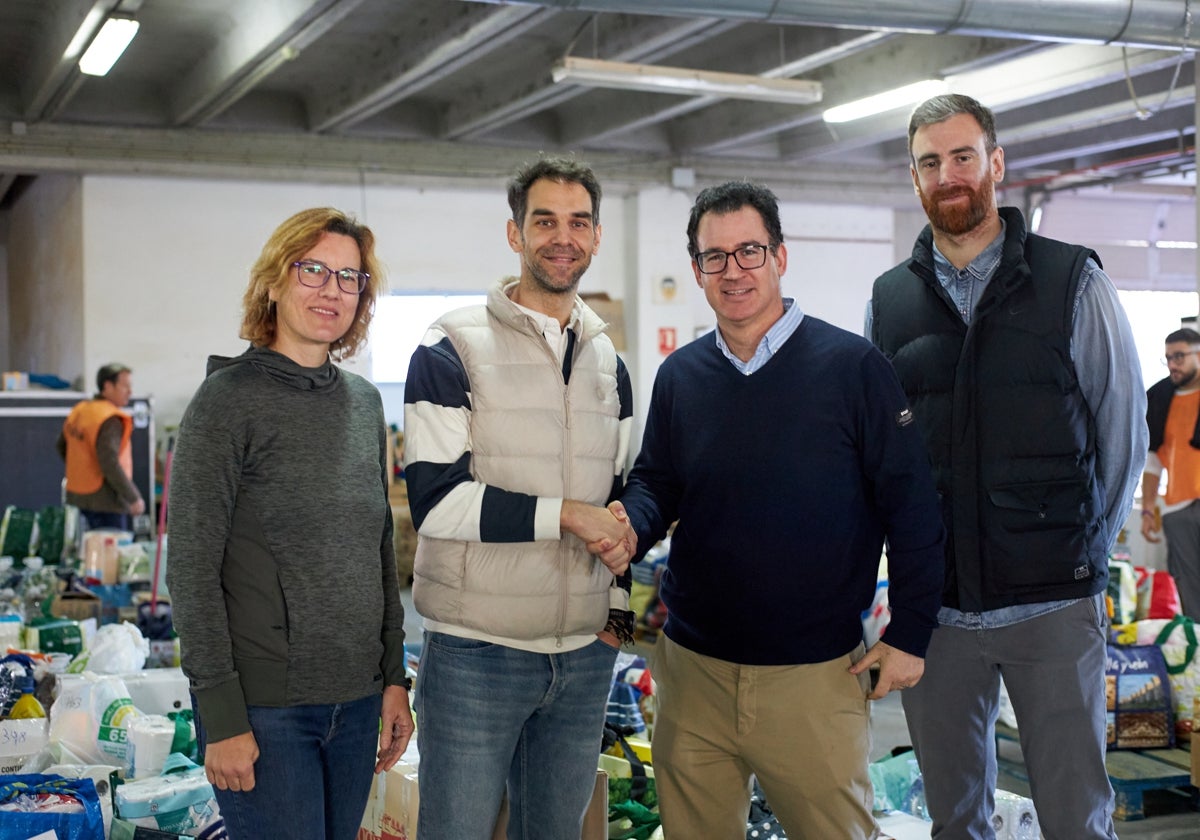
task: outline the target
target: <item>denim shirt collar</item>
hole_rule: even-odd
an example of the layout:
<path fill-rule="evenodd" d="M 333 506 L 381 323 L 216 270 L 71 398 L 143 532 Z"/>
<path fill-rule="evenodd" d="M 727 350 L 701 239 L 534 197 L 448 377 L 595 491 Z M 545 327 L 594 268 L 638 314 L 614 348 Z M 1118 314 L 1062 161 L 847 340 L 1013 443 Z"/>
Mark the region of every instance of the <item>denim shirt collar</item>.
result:
<path fill-rule="evenodd" d="M 996 238 L 990 243 L 963 269 L 956 269 L 934 244 L 932 248 L 935 274 L 939 283 L 954 301 L 959 313 L 969 325 L 976 306 L 1002 260 L 1007 224 L 1001 219 L 1001 229 Z"/>
<path fill-rule="evenodd" d="M 715 331 L 716 345 L 730 362 L 744 375 L 749 375 L 760 369 L 778 351 L 797 329 L 805 315 L 792 298 L 783 297 L 784 313 L 768 330 L 761 340 L 754 354 L 749 361 L 744 362 L 731 352 L 718 327 Z"/>

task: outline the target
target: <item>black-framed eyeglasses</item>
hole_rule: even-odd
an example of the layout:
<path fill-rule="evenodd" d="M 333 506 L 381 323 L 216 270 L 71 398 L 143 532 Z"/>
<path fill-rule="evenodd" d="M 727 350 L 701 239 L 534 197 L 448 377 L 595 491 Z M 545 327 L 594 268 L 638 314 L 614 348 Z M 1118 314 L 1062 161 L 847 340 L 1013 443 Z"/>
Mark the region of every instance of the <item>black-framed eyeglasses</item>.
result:
<path fill-rule="evenodd" d="M 1189 356 L 1200 351 L 1194 350 L 1183 352 L 1177 352 L 1166 355 L 1162 360 L 1163 364 L 1180 363 Z"/>
<path fill-rule="evenodd" d="M 699 253 L 694 258 L 701 273 L 706 274 L 716 274 L 724 271 L 727 265 L 728 257 L 732 256 L 738 266 L 744 270 L 758 269 L 764 265 L 771 246 L 756 244 L 746 244 L 732 251 L 711 250 Z"/>
<path fill-rule="evenodd" d="M 370 277 L 368 273 L 349 268 L 333 269 L 318 261 L 310 260 L 299 260 L 292 264 L 296 269 L 297 279 L 302 285 L 312 288 L 320 288 L 325 286 L 331 276 L 336 276 L 338 287 L 343 293 L 357 295 L 364 291 Z"/>

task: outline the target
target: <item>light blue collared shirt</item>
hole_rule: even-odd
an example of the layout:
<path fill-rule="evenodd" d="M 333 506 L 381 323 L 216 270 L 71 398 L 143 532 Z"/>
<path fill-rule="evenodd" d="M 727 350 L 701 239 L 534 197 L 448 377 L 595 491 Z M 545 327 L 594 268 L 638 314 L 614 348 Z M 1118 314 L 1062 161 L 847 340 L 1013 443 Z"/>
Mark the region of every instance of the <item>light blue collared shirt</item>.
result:
<path fill-rule="evenodd" d="M 1091 258 L 1083 268 L 1074 303 L 1071 344 L 1071 360 L 1085 359 L 1087 363 L 1074 365 L 1082 395 L 1095 421 L 1098 478 L 1106 500 L 1105 518 L 1108 528 L 1108 546 L 1110 550 L 1128 515 L 1148 450 L 1148 430 L 1144 421 L 1146 404 L 1137 351 L 1130 326 L 1111 280 Z M 964 269 L 956 269 L 934 245 L 933 254 L 936 278 L 950 296 L 964 322 L 970 325 L 976 307 L 1001 262 L 1006 226 L 1001 219 L 1001 233 Z M 938 618 L 940 624 L 970 629 L 988 629 L 1010 625 L 1071 605 L 1081 598 L 1013 606 L 990 611 L 969 613 L 942 606 Z M 869 302 L 866 314 L 866 334 L 870 337 L 872 314 Z M 1095 595 L 1102 610 L 1103 594 Z"/>
<path fill-rule="evenodd" d="M 750 360 L 744 362 L 731 352 L 718 327 L 715 336 L 717 346 L 738 371 L 747 376 L 761 369 L 794 333 L 799 326 L 804 316 L 800 308 L 795 305 L 794 299 L 783 297 L 784 313 L 768 330 L 761 340 Z"/>

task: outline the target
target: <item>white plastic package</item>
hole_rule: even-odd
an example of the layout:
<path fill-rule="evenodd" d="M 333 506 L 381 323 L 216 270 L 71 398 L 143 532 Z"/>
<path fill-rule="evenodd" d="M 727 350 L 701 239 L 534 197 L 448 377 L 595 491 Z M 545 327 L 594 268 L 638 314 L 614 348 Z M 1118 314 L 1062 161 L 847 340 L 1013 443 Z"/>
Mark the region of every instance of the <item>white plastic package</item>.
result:
<path fill-rule="evenodd" d="M 118 674 L 125 684 L 133 703 L 139 711 L 149 714 L 165 715 L 191 708 L 188 680 L 179 668 L 152 668 Z M 82 674 L 67 674 L 59 677 L 59 689 L 83 678 Z"/>
<path fill-rule="evenodd" d="M 179 754 L 172 754 L 168 759 L 162 775 L 127 782 L 115 789 L 116 813 L 122 818 L 136 825 L 171 833 L 205 837 L 214 840 L 229 840 L 211 785 L 206 777 L 204 768 L 197 766 Z"/>
<path fill-rule="evenodd" d="M 49 741 L 62 744 L 88 764 L 113 764 L 129 768 L 128 728 L 133 720 L 144 715 L 133 704 L 123 681 L 117 676 L 86 673 L 79 679 L 64 684 L 50 711 Z"/>
<path fill-rule="evenodd" d="M 98 674 L 120 674 L 139 671 L 144 667 L 149 651 L 149 643 L 134 623 L 122 622 L 118 624 L 103 625 L 99 628 L 85 650 L 73 662 L 68 670 L 74 674 L 87 670 Z"/>
<path fill-rule="evenodd" d="M 1032 800 L 1016 794 L 998 789 L 995 793 L 995 808 L 992 820 L 996 840 L 1039 840 L 1041 835 L 1039 823 Z"/>

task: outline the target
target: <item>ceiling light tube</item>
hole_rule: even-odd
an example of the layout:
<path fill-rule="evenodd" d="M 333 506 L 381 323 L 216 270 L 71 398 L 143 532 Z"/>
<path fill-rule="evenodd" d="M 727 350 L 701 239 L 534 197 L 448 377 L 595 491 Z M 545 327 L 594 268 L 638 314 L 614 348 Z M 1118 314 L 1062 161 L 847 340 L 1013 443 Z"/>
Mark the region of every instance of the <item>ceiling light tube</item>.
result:
<path fill-rule="evenodd" d="M 750 75 L 572 57 L 565 57 L 551 69 L 554 82 L 568 82 L 587 86 L 686 95 L 702 95 L 804 105 L 820 102 L 822 94 L 822 83 L 797 79 L 776 79 Z"/>
<path fill-rule="evenodd" d="M 109 17 L 77 64 L 81 72 L 88 75 L 105 76 L 122 54 L 139 29 L 139 22 L 129 18 Z"/>
<path fill-rule="evenodd" d="M 828 109 L 822 115 L 825 122 L 832 123 L 843 123 L 882 113 L 921 102 L 928 98 L 948 91 L 947 84 L 941 80 L 925 80 L 854 101 Z"/>

